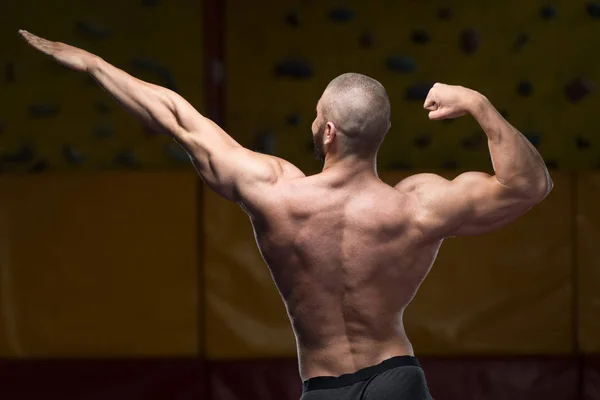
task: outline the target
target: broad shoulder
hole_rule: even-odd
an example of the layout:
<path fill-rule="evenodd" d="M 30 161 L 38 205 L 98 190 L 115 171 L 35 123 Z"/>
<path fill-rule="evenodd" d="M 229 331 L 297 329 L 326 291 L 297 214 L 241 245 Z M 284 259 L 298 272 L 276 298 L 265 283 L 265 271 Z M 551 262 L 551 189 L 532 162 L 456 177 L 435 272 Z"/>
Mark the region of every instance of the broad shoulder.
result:
<path fill-rule="evenodd" d="M 450 181 L 443 177 L 439 175 L 430 173 L 422 173 L 418 174 L 412 175 L 402 180 L 395 185 L 394 188 L 400 191 L 405 193 L 416 192 L 423 188 L 431 188 L 437 186 L 441 186 L 449 183 Z"/>

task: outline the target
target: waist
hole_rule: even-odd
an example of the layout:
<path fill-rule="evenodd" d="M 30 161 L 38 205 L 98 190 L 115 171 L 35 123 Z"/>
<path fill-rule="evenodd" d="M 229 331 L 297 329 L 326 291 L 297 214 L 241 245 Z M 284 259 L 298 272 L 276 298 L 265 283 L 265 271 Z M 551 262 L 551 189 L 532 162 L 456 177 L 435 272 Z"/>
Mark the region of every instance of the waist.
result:
<path fill-rule="evenodd" d="M 332 389 L 352 385 L 359 382 L 367 380 L 376 375 L 391 369 L 406 366 L 415 366 L 420 368 L 420 364 L 415 356 L 404 355 L 406 356 L 395 356 L 387 359 L 378 364 L 359 369 L 358 371 L 337 376 L 319 376 L 310 378 L 303 381 L 303 392 L 314 390 Z"/>

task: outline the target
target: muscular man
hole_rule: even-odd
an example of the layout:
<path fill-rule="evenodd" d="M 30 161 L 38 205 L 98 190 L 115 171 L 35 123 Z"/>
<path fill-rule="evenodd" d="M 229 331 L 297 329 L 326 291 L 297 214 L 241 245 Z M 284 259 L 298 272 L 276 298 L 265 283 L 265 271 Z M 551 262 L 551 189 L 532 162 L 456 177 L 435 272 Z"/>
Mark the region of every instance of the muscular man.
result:
<path fill-rule="evenodd" d="M 483 95 L 464 87 L 436 84 L 431 90 L 424 105 L 432 120 L 458 117 L 468 113 L 476 119 L 486 133 L 495 172 L 494 176 L 476 172 L 465 173 L 450 181 L 433 174 L 416 174 L 391 187 L 378 178 L 376 167 L 377 152 L 390 126 L 390 104 L 385 90 L 379 82 L 361 74 L 343 74 L 329 84 L 317 104 L 312 130 L 316 153 L 324 163 L 322 173 L 306 177 L 298 168 L 279 158 L 254 152 L 241 146 L 217 125 L 200 114 L 187 102 L 174 92 L 139 80 L 90 53 L 61 43 L 51 42 L 22 31 L 21 35 L 33 46 L 67 67 L 89 74 L 128 111 L 145 123 L 168 134 L 186 149 L 205 183 L 224 198 L 239 203 L 250 216 L 259 248 L 273 276 L 286 307 L 297 340 L 300 374 L 303 381 L 303 400 L 340 399 L 394 399 L 421 400 L 430 398 L 425 379 L 403 327 L 402 316 L 431 267 L 444 238 L 459 235 L 477 235 L 497 229 L 518 217 L 545 198 L 553 186 L 541 156 L 522 134 L 509 124 Z"/>

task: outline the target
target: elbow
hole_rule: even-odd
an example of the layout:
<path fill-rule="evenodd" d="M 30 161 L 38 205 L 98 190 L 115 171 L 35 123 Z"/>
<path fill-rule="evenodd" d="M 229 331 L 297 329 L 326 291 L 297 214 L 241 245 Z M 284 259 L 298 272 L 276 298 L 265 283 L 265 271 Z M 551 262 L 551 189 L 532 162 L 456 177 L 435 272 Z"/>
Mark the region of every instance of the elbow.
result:
<path fill-rule="evenodd" d="M 542 180 L 530 186 L 528 193 L 528 198 L 535 204 L 539 203 L 545 199 L 549 195 L 555 185 L 549 175 Z"/>

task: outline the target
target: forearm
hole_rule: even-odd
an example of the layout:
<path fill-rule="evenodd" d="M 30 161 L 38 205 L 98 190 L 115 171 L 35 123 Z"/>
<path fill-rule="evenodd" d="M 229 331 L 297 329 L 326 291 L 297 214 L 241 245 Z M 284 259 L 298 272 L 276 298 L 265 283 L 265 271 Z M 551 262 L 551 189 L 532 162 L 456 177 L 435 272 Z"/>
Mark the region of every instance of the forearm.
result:
<path fill-rule="evenodd" d="M 128 112 L 153 129 L 166 133 L 179 140 L 187 132 L 193 131 L 197 126 L 201 117 L 185 100 L 175 93 L 165 88 L 145 82 L 134 77 L 98 57 L 91 61 L 87 71 L 98 83 L 105 90 Z"/>
<path fill-rule="evenodd" d="M 516 190 L 527 196 L 534 198 L 546 196 L 552 187 L 551 179 L 542 157 L 530 141 L 508 122 L 504 118 L 484 96 L 478 94 L 474 94 L 469 108 L 470 112 L 480 125 L 488 138 L 488 143 L 494 169 L 498 181 L 505 186 Z"/>

